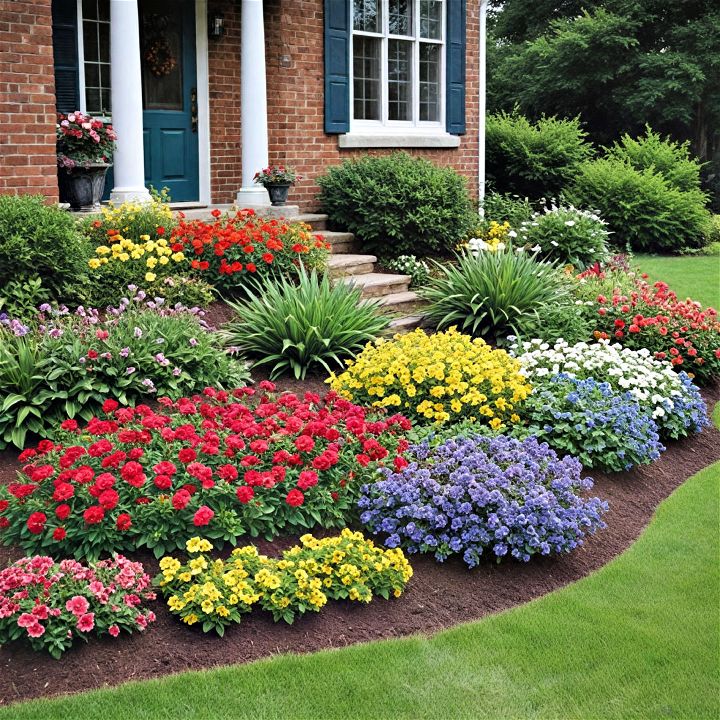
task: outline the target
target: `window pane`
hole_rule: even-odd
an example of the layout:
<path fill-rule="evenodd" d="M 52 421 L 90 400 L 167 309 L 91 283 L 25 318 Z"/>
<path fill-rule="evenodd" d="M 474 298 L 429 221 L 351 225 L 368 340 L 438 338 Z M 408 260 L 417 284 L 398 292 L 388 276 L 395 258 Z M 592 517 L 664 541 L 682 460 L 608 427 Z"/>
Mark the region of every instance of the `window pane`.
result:
<path fill-rule="evenodd" d="M 380 4 L 382 0 L 354 0 L 353 5 L 353 29 L 368 32 L 381 32 Z"/>
<path fill-rule="evenodd" d="M 99 89 L 95 88 L 86 87 L 85 96 L 86 94 L 86 109 L 88 113 L 93 115 L 100 114 L 101 110 L 100 91 Z"/>
<path fill-rule="evenodd" d="M 388 120 L 399 120 L 406 121 L 412 119 L 411 105 L 412 97 L 411 88 L 412 42 L 399 40 L 388 40 Z"/>
<path fill-rule="evenodd" d="M 98 10 L 98 18 L 101 20 L 110 21 L 110 0 L 97 0 Z"/>
<path fill-rule="evenodd" d="M 439 0 L 420 0 L 420 37 L 430 39 L 442 40 L 442 2 Z"/>
<path fill-rule="evenodd" d="M 420 121 L 438 122 L 440 118 L 439 96 L 440 90 L 440 52 L 441 46 L 436 44 L 420 43 L 419 71 L 420 109 Z"/>
<path fill-rule="evenodd" d="M 86 86 L 93 87 L 100 87 L 100 66 L 96 63 L 84 62 L 85 80 Z"/>
<path fill-rule="evenodd" d="M 414 35 L 412 19 L 412 4 L 411 0 L 389 0 L 389 10 L 388 14 L 389 32 L 390 35 L 403 35 L 410 36 Z"/>
<path fill-rule="evenodd" d="M 98 22 L 99 48 L 99 58 L 101 62 L 110 62 L 110 24 L 106 22 Z"/>
<path fill-rule="evenodd" d="M 97 28 L 97 23 L 92 21 L 83 21 L 83 48 L 85 60 L 90 61 L 97 62 L 99 54 Z"/>
<path fill-rule="evenodd" d="M 82 5 L 82 15 L 83 19 L 97 19 L 98 15 L 97 14 L 98 7 L 97 4 L 97 0 L 83 0 Z"/>
<path fill-rule="evenodd" d="M 380 55 L 381 39 L 354 35 L 353 42 L 353 80 L 354 102 L 354 118 L 364 120 L 380 120 Z"/>

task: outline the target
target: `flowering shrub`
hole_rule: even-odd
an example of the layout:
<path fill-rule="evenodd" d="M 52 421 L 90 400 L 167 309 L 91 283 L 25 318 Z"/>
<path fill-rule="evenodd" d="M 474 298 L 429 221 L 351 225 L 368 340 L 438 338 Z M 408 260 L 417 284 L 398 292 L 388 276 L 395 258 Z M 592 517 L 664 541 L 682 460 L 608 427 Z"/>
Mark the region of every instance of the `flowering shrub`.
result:
<path fill-rule="evenodd" d="M 648 464 L 657 459 L 665 449 L 659 440 L 658 427 L 649 412 L 643 411 L 631 393 L 615 391 L 608 382 L 599 382 L 593 378 L 579 379 L 560 373 L 550 377 L 526 402 L 522 412 L 529 425 L 519 433 L 532 435 L 548 442 L 556 451 L 576 456 L 585 467 L 616 471 L 630 470 L 635 465 Z"/>
<path fill-rule="evenodd" d="M 117 137 L 111 125 L 100 120 L 84 114 L 78 111 L 67 114 L 58 114 L 56 127 L 57 149 L 57 162 L 59 167 L 70 169 L 78 165 L 86 165 L 92 163 L 107 163 L 111 161 Z"/>
<path fill-rule="evenodd" d="M 684 370 L 699 383 L 707 383 L 713 378 L 720 376 L 720 324 L 717 311 L 712 308 L 702 309 L 701 304 L 688 299 L 681 302 L 665 283 L 659 282 L 650 285 L 642 279 L 636 279 L 636 288 L 627 293 L 613 290 L 612 295 L 596 294 L 597 310 L 595 337 L 600 339 L 613 338 L 629 348 L 648 348 L 656 358 L 669 361 L 678 370 Z"/>
<path fill-rule="evenodd" d="M 66 417 L 90 419 L 108 396 L 127 404 L 150 394 L 167 394 L 175 397 L 196 391 L 208 385 L 239 386 L 248 378 L 246 363 L 223 351 L 215 334 L 207 331 L 201 310 L 166 306 L 162 298 L 148 299 L 142 291 L 131 299 L 126 298 L 101 321 L 98 310 L 79 308 L 73 315 L 64 307 L 41 306 L 35 321 L 27 325 L 16 320 L 0 319 L 0 448 L 10 443 L 22 448 L 27 432 L 51 438 L 58 424 Z"/>
<path fill-rule="evenodd" d="M 409 552 L 432 552 L 439 562 L 459 553 L 470 568 L 476 566 L 485 551 L 499 560 L 508 555 L 524 562 L 533 556 L 570 551 L 581 544 L 585 535 L 605 526 L 600 517 L 608 505 L 597 497 L 585 499 L 579 493 L 592 488 L 592 480 L 581 477 L 581 464 L 572 457 L 558 458 L 554 451 L 534 438 L 519 440 L 502 436 L 491 438 L 473 434 L 469 437 L 448 439 L 433 449 L 427 441 L 410 448 L 410 465 L 399 471 L 384 470 L 385 479 L 363 486 L 359 505 L 362 523 L 372 532 L 383 536 L 388 547 L 403 547 Z"/>
<path fill-rule="evenodd" d="M 344 599 L 369 603 L 374 595 L 399 597 L 412 574 L 412 569 L 401 550 L 383 550 L 359 533 L 344 529 L 340 535 L 318 539 L 307 533 L 300 538 L 301 544 L 284 551 L 279 560 L 262 555 L 251 545 L 234 549 L 227 560 L 214 560 L 204 554 L 213 548 L 209 541 L 195 536 L 186 543 L 192 558 L 185 564 L 168 555 L 160 561 L 161 574 L 155 579 L 167 599 L 170 610 L 189 625 L 201 623 L 204 633 L 214 629 L 221 636 L 227 625 L 240 622 L 242 615 L 250 612 L 255 607 L 271 612 L 275 621 L 293 622 L 296 616 L 309 611 L 317 612 L 331 599 Z"/>
<path fill-rule="evenodd" d="M 407 442 L 397 436 L 411 426 L 401 415 L 385 419 L 368 418 L 364 409 L 329 394 L 324 403 L 310 393 L 301 399 L 291 393 L 275 397 L 246 387 L 229 393 L 208 388 L 203 394 L 174 401 L 160 397 L 157 413 L 145 404 L 125 409 L 112 400 L 105 401 L 102 418 L 93 418 L 83 429 L 73 420 L 65 421 L 55 443 L 46 440 L 20 454 L 25 465 L 18 481 L 0 489 L 2 542 L 17 544 L 31 552 L 43 548 L 78 557 L 95 558 L 104 553 L 147 546 L 159 556 L 183 544 L 186 538 L 199 532 L 205 537 L 234 542 L 239 535 L 274 537 L 282 531 L 291 532 L 316 526 L 342 527 L 359 491 L 355 475 L 385 464 L 401 467 Z M 273 390 L 273 384 L 264 382 L 261 390 Z"/>
<path fill-rule="evenodd" d="M 590 344 L 581 342 L 571 346 L 560 338 L 552 346 L 539 340 L 533 340 L 514 347 L 511 352 L 516 355 L 536 390 L 554 375 L 561 373 L 582 379 L 592 378 L 600 382 L 607 382 L 617 393 L 629 392 L 641 409 L 655 420 L 663 436 L 676 439 L 698 431 L 708 424 L 706 404 L 686 373 L 676 374 L 669 363 L 654 359 L 647 349 L 634 350 L 605 340 Z"/>
<path fill-rule="evenodd" d="M 34 650 L 46 650 L 57 660 L 78 637 L 87 641 L 90 635 L 118 637 L 121 631 L 143 630 L 156 619 L 154 613 L 143 608 L 144 601 L 155 600 L 155 594 L 150 588 L 150 579 L 141 564 L 119 556 L 90 565 L 83 565 L 74 560 L 54 561 L 51 557 L 36 556 L 23 558 L 0 572 L 0 644 L 4 645 L 15 640 L 26 639 Z"/>
<path fill-rule="evenodd" d="M 352 401 L 367 405 L 394 408 L 420 423 L 455 421 L 464 418 L 474 418 L 496 429 L 519 420 L 514 408 L 531 393 L 531 387 L 521 373 L 521 365 L 503 350 L 494 350 L 481 339 L 473 339 L 452 329 L 429 336 L 422 330 L 396 336 L 392 341 L 380 340 L 368 345 L 355 359 L 346 361 L 347 370 L 338 375 L 332 373 L 328 381 L 333 389 Z"/>
<path fill-rule="evenodd" d="M 270 166 L 254 174 L 254 183 L 260 184 L 264 186 L 275 184 L 293 184 L 301 178 L 294 169 L 281 165 L 276 166 Z"/>
<path fill-rule="evenodd" d="M 590 211 L 578 209 L 571 205 L 558 207 L 553 204 L 549 207 L 545 207 L 543 213 L 534 213 L 530 219 L 521 223 L 518 229 L 518 242 L 528 246 L 541 253 L 544 257 L 581 268 L 585 268 L 595 262 L 606 260 L 608 253 L 608 241 L 609 233 L 603 220 L 596 214 Z"/>
<path fill-rule="evenodd" d="M 403 274 L 410 276 L 411 280 L 410 287 L 419 287 L 424 285 L 429 278 L 430 274 L 429 268 L 426 262 L 418 259 L 415 255 L 402 255 L 394 259 L 389 260 L 384 263 L 391 272 Z"/>
<path fill-rule="evenodd" d="M 506 221 L 499 223 L 495 220 L 491 220 L 486 228 L 478 228 L 470 239 L 461 245 L 456 249 L 461 250 L 466 248 L 474 255 L 482 251 L 489 251 L 493 252 L 504 249 L 511 244 L 513 238 L 517 237 L 517 233 L 511 229 L 510 223 Z"/>
<path fill-rule="evenodd" d="M 213 210 L 215 221 L 210 224 L 199 220 L 188 221 L 182 219 L 172 234 L 170 247 L 173 252 L 183 253 L 191 259 L 191 268 L 221 290 L 230 291 L 236 290 L 250 277 L 265 277 L 274 271 L 284 274 L 295 274 L 302 263 L 307 269 L 325 269 L 330 246 L 320 237 L 312 234 L 309 226 L 303 223 L 289 223 L 280 220 L 259 218 L 252 210 L 242 210 L 231 216 L 222 217 L 220 210 Z"/>

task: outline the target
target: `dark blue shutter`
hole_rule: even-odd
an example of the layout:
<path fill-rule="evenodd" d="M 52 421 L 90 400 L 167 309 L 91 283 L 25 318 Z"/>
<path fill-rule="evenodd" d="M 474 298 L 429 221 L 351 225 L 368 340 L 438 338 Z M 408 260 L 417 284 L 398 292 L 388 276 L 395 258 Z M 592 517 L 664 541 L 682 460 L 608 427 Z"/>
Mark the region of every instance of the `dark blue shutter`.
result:
<path fill-rule="evenodd" d="M 466 0 L 447 0 L 447 38 L 446 61 L 446 128 L 448 133 L 458 135 L 465 134 L 466 130 L 465 116 L 466 80 Z"/>
<path fill-rule="evenodd" d="M 324 7 L 324 120 L 325 132 L 329 134 L 345 133 L 349 131 L 350 121 L 349 64 L 350 60 L 350 39 L 351 29 L 350 10 L 351 0 L 325 0 Z"/>
<path fill-rule="evenodd" d="M 56 107 L 58 111 L 67 113 L 79 109 L 78 31 L 77 0 L 52 0 L 52 31 L 56 96 Z"/>

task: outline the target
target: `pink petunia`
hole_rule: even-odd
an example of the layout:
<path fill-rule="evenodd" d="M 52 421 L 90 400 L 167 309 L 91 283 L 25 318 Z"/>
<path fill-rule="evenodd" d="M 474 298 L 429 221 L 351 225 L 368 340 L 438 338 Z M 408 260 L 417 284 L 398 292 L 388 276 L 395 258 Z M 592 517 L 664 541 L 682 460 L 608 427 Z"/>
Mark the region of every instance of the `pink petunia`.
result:
<path fill-rule="evenodd" d="M 82 596 L 74 596 L 69 600 L 67 601 L 65 606 L 67 610 L 78 618 L 88 612 L 89 604 L 86 598 Z"/>
<path fill-rule="evenodd" d="M 94 613 L 85 613 L 78 618 L 77 624 L 77 628 L 82 632 L 87 632 L 92 631 L 95 625 L 94 621 L 95 615 Z"/>

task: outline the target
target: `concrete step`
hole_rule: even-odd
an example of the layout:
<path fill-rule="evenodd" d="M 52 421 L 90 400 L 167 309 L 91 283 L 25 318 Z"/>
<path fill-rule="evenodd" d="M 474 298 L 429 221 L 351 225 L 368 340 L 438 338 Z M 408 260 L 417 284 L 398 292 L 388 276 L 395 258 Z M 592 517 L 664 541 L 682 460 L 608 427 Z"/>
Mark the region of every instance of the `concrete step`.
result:
<path fill-rule="evenodd" d="M 331 253 L 336 254 L 349 254 L 359 252 L 359 245 L 352 233 L 322 230 L 315 233 L 325 239 L 331 246 Z"/>
<path fill-rule="evenodd" d="M 395 293 L 399 293 L 407 291 L 411 280 L 410 276 L 394 274 L 378 273 L 367 273 L 367 274 L 348 276 L 341 278 L 341 281 L 353 283 L 362 288 L 362 296 L 368 298 L 377 298 L 389 295 Z"/>
<path fill-rule="evenodd" d="M 380 301 L 383 311 L 390 313 L 396 313 L 411 314 L 420 310 L 427 304 L 426 301 L 419 297 L 415 291 L 409 290 L 383 296 Z"/>
<path fill-rule="evenodd" d="M 391 320 L 387 333 L 390 335 L 406 333 L 423 326 L 427 320 L 424 315 L 419 314 L 417 315 L 407 315 Z"/>
<path fill-rule="evenodd" d="M 295 220 L 307 223 L 315 232 L 325 230 L 327 229 L 327 223 L 328 217 L 326 214 L 314 213 L 302 213 L 293 219 Z"/>
<path fill-rule="evenodd" d="M 370 255 L 344 254 L 334 254 L 329 258 L 328 267 L 330 277 L 334 278 L 338 278 L 346 276 L 355 276 L 372 273 L 374 269 L 374 265 L 377 260 L 376 256 Z"/>

